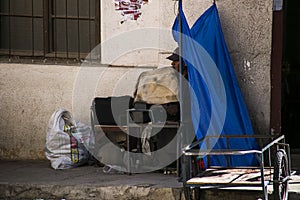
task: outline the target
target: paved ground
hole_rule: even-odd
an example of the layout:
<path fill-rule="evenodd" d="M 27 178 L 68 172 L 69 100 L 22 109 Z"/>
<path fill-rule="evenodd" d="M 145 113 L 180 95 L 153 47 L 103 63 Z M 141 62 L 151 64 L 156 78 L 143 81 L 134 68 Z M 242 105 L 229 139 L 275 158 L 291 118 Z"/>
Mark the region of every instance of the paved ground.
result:
<path fill-rule="evenodd" d="M 86 166 L 65 170 L 53 170 L 48 161 L 0 161 L 0 199 L 158 199 L 161 197 L 168 199 L 179 199 L 181 190 L 181 183 L 178 182 L 175 174 L 169 175 L 165 175 L 162 173 L 136 174 L 130 175 L 118 173 L 113 173 L 107 174 L 103 172 L 102 168 L 93 166 Z"/>
<path fill-rule="evenodd" d="M 50 166 L 49 161 L 0 161 L 0 199 L 67 199 L 65 200 L 74 199 L 141 199 L 145 200 L 150 199 L 154 199 L 175 200 L 184 199 L 182 193 L 182 184 L 178 182 L 175 174 L 167 175 L 158 172 L 156 173 L 134 174 L 130 176 L 126 174 L 114 173 L 107 174 L 103 172 L 102 168 L 93 166 L 87 166 L 66 170 L 53 170 Z M 250 191 L 245 188 L 242 190 L 222 190 L 218 189 L 210 190 L 205 190 L 202 195 L 206 199 L 241 199 L 245 200 L 250 199 L 258 199 L 261 191 Z M 300 176 L 299 172 L 290 183 L 289 198 L 291 200 L 300 199 Z M 292 164 L 294 169 L 300 169 L 300 155 L 292 158 Z"/>

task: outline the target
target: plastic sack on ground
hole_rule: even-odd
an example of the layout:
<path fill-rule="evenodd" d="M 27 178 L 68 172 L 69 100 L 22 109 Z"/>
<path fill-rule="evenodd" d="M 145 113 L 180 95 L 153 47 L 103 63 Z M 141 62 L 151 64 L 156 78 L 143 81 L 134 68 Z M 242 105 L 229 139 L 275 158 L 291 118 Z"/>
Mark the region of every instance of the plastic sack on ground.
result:
<path fill-rule="evenodd" d="M 64 169 L 73 168 L 81 165 L 86 164 L 90 161 L 91 155 L 87 149 L 92 150 L 94 145 L 94 136 L 92 131 L 90 127 L 80 122 L 75 122 L 70 112 L 64 109 L 57 109 L 52 115 L 49 121 L 48 126 L 46 131 L 47 137 L 46 135 L 45 155 L 49 161 L 50 159 L 52 168 L 57 169 Z"/>

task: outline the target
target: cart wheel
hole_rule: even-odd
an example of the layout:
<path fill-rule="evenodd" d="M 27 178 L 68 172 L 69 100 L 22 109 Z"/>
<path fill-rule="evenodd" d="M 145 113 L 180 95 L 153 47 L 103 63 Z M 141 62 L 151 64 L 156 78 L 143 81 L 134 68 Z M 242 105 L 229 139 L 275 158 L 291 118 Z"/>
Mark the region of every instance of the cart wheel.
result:
<path fill-rule="evenodd" d="M 277 151 L 275 157 L 274 170 L 273 181 L 274 199 L 279 200 L 287 200 L 288 198 L 288 180 L 286 180 L 283 182 L 281 181 L 285 178 L 289 176 L 287 155 L 283 149 L 281 149 Z"/>

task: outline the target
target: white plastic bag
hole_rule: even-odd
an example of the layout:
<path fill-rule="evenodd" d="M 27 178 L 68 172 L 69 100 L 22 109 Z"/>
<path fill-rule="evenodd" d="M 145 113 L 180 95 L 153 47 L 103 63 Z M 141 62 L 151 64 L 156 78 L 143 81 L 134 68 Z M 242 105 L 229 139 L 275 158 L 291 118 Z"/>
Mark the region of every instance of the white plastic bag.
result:
<path fill-rule="evenodd" d="M 57 169 L 66 169 L 76 167 L 85 164 L 90 160 L 91 156 L 87 149 L 93 148 L 94 140 L 94 136 L 92 131 L 90 127 L 84 124 L 79 122 L 77 123 L 73 120 L 70 112 L 64 109 L 59 109 L 53 113 L 51 117 L 46 131 L 47 135 L 46 137 L 45 154 L 47 158 L 51 161 L 52 168 Z"/>

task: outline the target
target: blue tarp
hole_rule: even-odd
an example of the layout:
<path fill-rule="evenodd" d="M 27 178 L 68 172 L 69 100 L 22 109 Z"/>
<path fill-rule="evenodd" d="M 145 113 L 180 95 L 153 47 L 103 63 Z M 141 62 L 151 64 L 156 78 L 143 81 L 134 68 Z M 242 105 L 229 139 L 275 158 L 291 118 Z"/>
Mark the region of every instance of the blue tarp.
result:
<path fill-rule="evenodd" d="M 188 77 L 190 85 L 190 89 L 194 95 L 191 95 L 191 113 L 195 132 L 198 139 L 210 135 L 241 135 L 246 134 L 250 135 L 254 134 L 248 112 L 245 104 L 236 78 L 222 31 L 217 8 L 215 2 L 196 22 L 190 29 L 183 11 L 181 2 L 179 4 L 179 13 L 173 25 L 173 35 L 175 40 L 181 48 L 181 55 L 188 68 Z M 230 166 L 252 166 L 258 164 L 256 157 L 252 154 L 240 156 L 230 156 Z M 231 139 L 229 149 L 241 149 L 245 150 L 258 149 L 258 146 L 253 138 L 247 139 Z M 226 166 L 227 162 L 225 156 L 211 156 L 211 164 L 217 166 Z M 215 144 L 213 149 L 227 149 L 225 138 L 211 142 Z M 205 149 L 209 147 L 204 144 L 200 148 Z"/>

